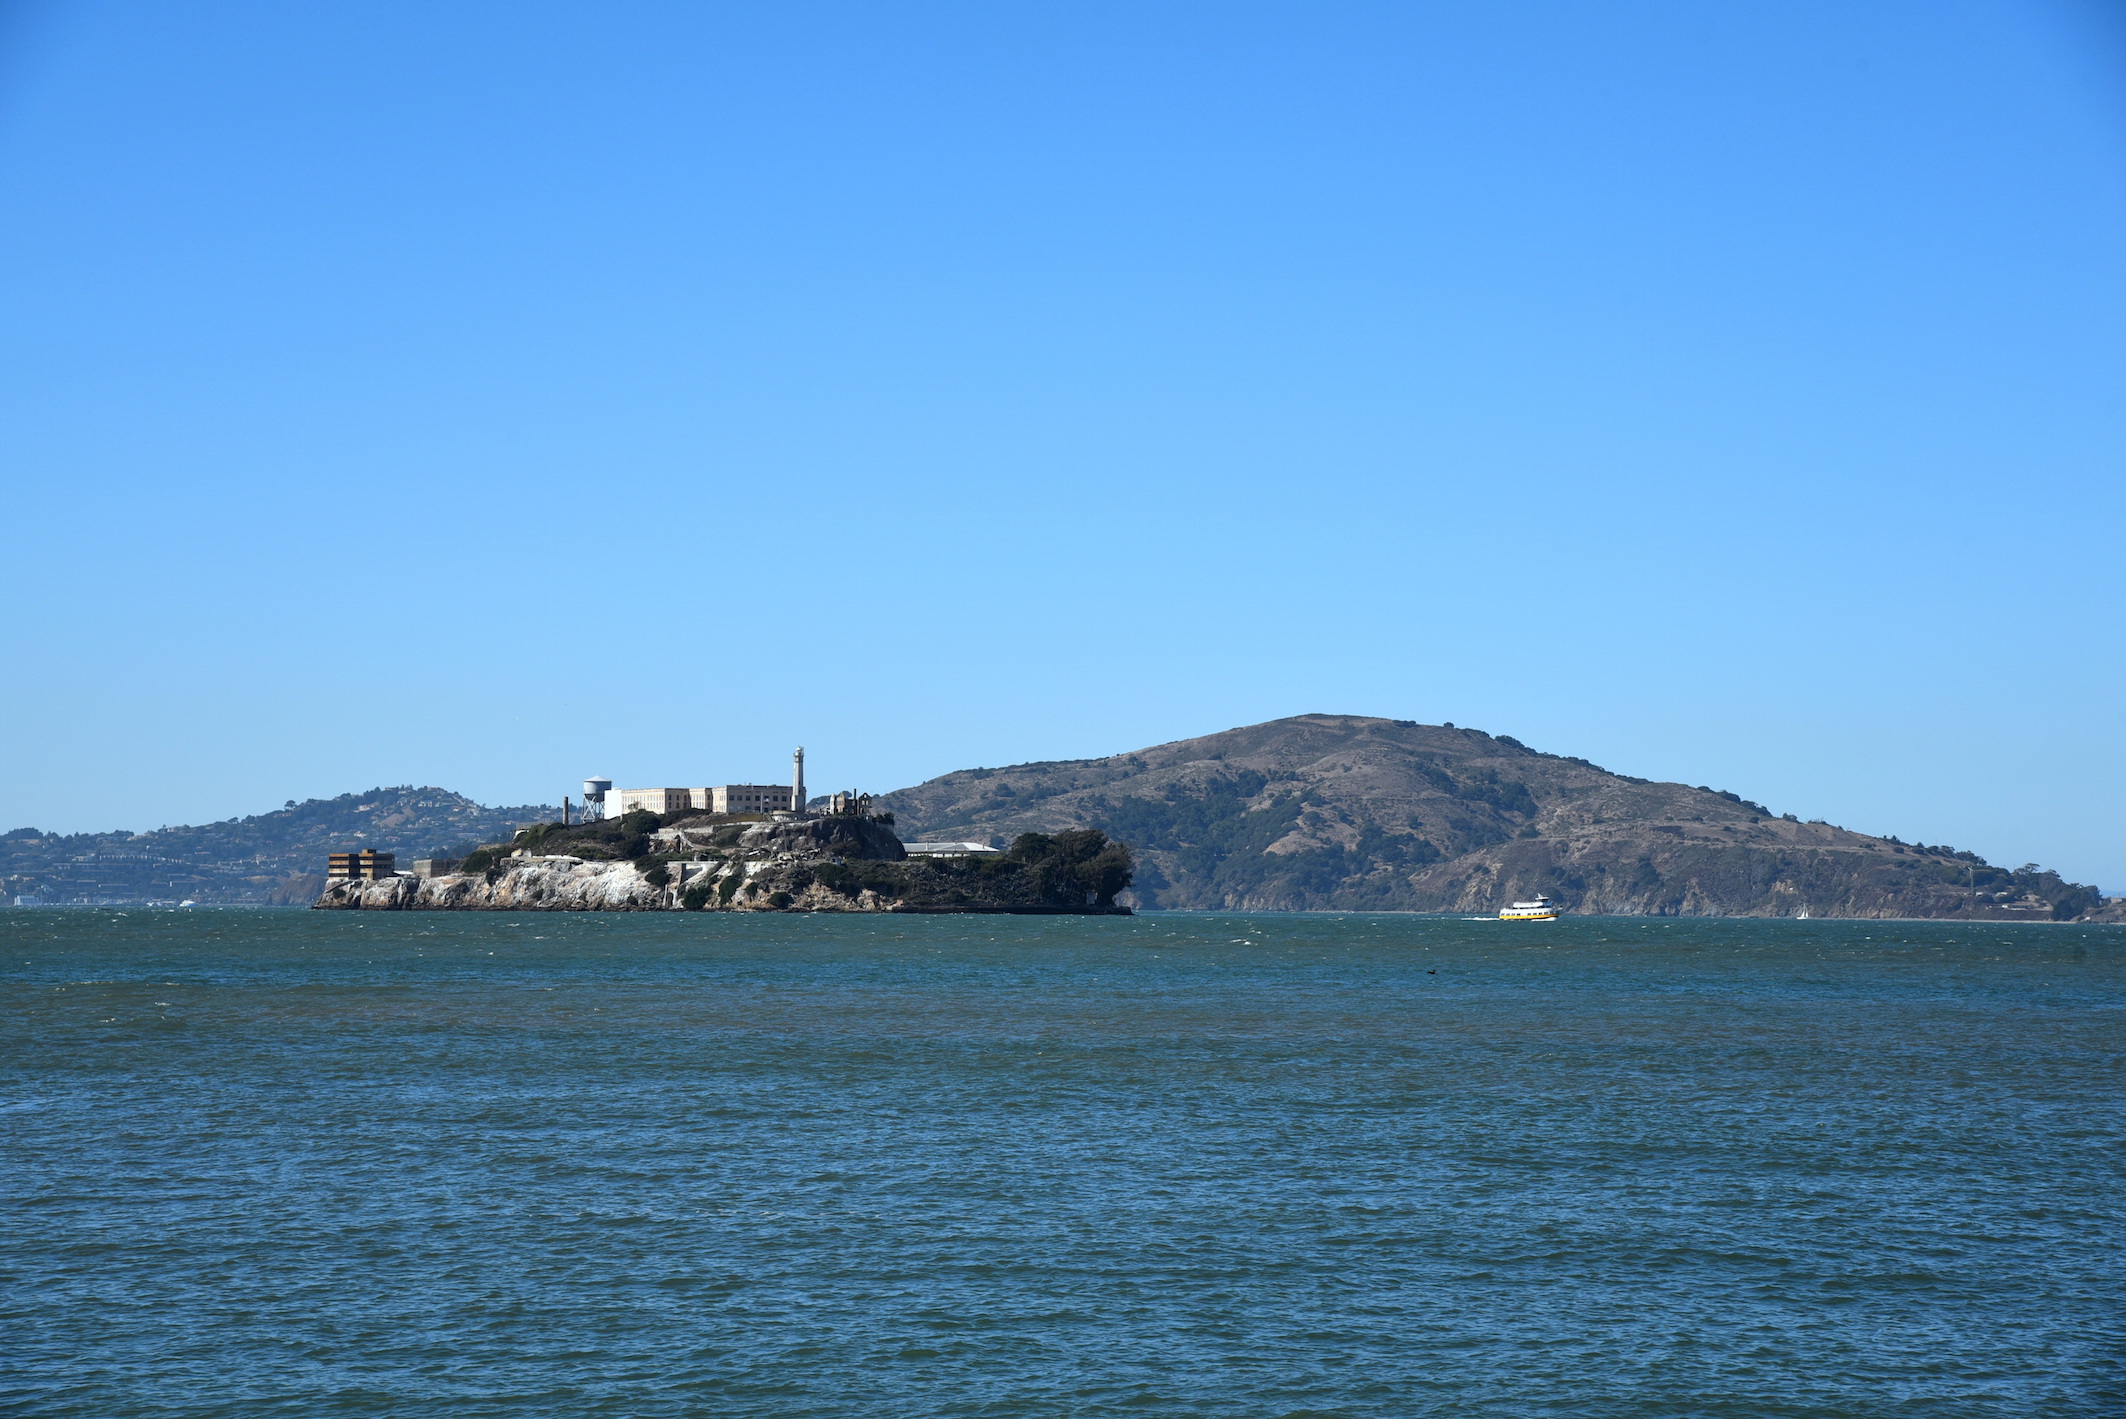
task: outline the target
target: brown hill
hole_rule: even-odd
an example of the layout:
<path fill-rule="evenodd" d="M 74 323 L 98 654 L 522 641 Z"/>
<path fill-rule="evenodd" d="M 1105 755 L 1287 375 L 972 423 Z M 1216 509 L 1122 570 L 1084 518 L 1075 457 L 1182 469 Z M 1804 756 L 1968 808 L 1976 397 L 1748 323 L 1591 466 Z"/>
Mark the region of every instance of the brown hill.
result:
<path fill-rule="evenodd" d="M 1502 903 L 1544 892 L 1576 913 L 2080 920 L 2117 918 L 2121 905 L 2047 871 L 1997 869 L 1971 853 L 1902 843 L 1777 814 L 1728 792 L 1634 779 L 1476 730 L 1358 716 L 1313 713 L 1108 757 L 957 771 L 884 797 L 905 838 L 972 839 L 1003 845 L 1019 833 L 1093 826 L 1132 845 L 1137 854 L 1136 905 L 1157 909 L 1495 911 Z"/>

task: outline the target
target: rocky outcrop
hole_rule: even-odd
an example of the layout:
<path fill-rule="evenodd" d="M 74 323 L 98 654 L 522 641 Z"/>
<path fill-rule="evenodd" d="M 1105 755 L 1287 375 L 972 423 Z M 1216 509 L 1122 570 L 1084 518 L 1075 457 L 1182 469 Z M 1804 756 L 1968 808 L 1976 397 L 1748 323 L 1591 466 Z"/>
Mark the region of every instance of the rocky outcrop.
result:
<path fill-rule="evenodd" d="M 1010 860 L 910 861 L 900 840 L 880 823 L 854 817 L 740 823 L 692 817 L 649 834 L 659 851 L 631 860 L 599 860 L 520 849 L 477 870 L 425 879 L 408 876 L 331 883 L 313 905 L 326 910 L 960 912 L 1127 913 L 1111 903 L 1114 891 L 1127 882 L 1127 853 L 1114 876 L 1114 849 L 1095 833 Z"/>

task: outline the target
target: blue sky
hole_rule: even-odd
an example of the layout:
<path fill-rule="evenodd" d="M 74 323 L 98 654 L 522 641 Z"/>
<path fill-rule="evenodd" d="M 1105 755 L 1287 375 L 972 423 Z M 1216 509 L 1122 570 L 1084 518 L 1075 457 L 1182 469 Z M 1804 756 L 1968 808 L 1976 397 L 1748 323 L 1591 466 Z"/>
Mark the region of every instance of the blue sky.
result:
<path fill-rule="evenodd" d="M 2094 3 L 956 5 L 74 4 L 22 9 L 0 34 L 0 437 L 11 573 L 0 819 L 67 831 L 206 820 L 383 783 L 441 783 L 489 802 L 552 801 L 592 771 L 642 785 L 776 778 L 802 741 L 816 787 L 894 788 L 956 767 L 1104 754 L 1307 710 L 1455 721 L 1645 776 L 1715 785 L 1787 810 L 2126 888 L 2121 456 L 2126 440 L 2126 38 Z"/>

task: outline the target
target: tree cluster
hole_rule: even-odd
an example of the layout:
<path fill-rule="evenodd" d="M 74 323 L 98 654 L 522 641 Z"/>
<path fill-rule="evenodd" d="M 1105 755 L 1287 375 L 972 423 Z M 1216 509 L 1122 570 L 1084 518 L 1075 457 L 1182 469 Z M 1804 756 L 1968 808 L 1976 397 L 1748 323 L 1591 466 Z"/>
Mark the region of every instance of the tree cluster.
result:
<path fill-rule="evenodd" d="M 1028 870 L 1040 898 L 1058 905 L 1082 905 L 1113 906 L 1115 896 L 1130 884 L 1134 874 L 1134 863 L 1128 847 L 1095 829 L 1074 829 L 1055 834 L 1027 833 L 1016 838 L 1003 858 Z"/>

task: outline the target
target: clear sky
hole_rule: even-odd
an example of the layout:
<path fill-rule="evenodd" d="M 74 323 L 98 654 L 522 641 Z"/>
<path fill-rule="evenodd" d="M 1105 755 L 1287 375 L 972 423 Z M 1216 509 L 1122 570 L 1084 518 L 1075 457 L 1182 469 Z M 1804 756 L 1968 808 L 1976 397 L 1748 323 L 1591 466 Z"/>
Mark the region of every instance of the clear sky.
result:
<path fill-rule="evenodd" d="M 0 34 L 0 431 L 9 585 L 0 826 L 152 829 L 383 784 L 438 783 L 492 803 L 555 801 L 589 772 L 638 785 L 776 779 L 803 742 L 814 788 L 895 788 L 956 767 L 1105 754 L 1303 711 L 1454 721 L 1643 776 L 1712 785 L 1794 812 L 2126 889 L 2122 551 L 2126 551 L 2126 32 L 2095 2 L 1462 3 L 685 5 L 68 3 L 16 9 Z"/>

